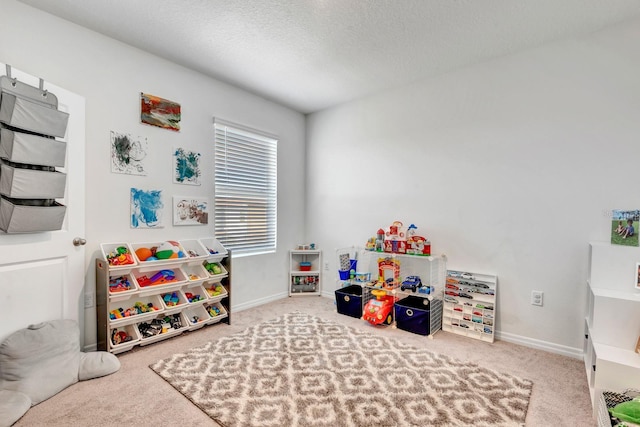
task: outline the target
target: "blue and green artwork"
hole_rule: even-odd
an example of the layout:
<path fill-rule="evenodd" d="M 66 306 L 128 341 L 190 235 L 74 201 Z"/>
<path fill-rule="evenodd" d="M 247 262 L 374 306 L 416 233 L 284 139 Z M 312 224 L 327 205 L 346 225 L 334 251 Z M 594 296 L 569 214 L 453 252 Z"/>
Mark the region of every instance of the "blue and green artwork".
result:
<path fill-rule="evenodd" d="M 200 185 L 200 175 L 201 175 L 199 163 L 201 154 L 196 152 L 186 150 L 182 148 L 178 148 L 174 151 L 175 165 L 174 183 L 193 185 Z"/>

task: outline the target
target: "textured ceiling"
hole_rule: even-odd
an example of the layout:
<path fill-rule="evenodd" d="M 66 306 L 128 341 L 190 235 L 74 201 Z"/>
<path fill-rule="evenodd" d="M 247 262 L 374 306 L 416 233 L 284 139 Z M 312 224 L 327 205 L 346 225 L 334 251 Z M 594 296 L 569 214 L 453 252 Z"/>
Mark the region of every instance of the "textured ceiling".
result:
<path fill-rule="evenodd" d="M 606 26 L 640 15 L 640 0 L 134 0 L 20 0 L 25 3 L 123 42 L 265 97 L 304 113 L 313 112 L 386 89 L 447 72 L 456 68 L 534 47 L 553 40 L 594 32 Z"/>

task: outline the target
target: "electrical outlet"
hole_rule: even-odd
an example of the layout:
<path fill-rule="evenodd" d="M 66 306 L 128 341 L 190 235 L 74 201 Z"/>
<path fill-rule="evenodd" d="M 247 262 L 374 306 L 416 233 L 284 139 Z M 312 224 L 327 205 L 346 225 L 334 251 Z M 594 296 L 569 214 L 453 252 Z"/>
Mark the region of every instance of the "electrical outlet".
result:
<path fill-rule="evenodd" d="M 535 291 L 535 290 L 531 292 L 531 304 L 534 305 L 539 306 L 543 306 L 543 292 L 541 291 Z"/>
<path fill-rule="evenodd" d="M 94 307 L 95 303 L 95 294 L 93 293 L 86 293 L 84 296 L 84 307 L 86 308 L 90 308 Z"/>
<path fill-rule="evenodd" d="M 327 271 L 329 270 L 329 263 L 327 260 L 324 264 L 324 270 Z"/>

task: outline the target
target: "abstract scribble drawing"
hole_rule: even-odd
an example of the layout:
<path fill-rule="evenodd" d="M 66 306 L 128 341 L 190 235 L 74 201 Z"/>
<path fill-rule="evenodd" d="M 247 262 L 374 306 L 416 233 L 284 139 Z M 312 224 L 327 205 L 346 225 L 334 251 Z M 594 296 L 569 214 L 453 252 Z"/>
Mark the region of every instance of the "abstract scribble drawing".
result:
<path fill-rule="evenodd" d="M 178 148 L 174 151 L 175 165 L 174 183 L 194 185 L 200 185 L 200 166 L 199 166 L 201 154 L 196 152 L 186 150 L 182 148 Z"/>
<path fill-rule="evenodd" d="M 208 198 L 178 197 L 173 197 L 174 217 L 173 225 L 204 225 L 208 224 Z"/>
<path fill-rule="evenodd" d="M 111 131 L 111 172 L 135 175 L 148 175 L 145 169 L 144 160 L 147 156 L 148 148 L 147 139 L 142 137 L 135 139 L 130 135 Z"/>
<path fill-rule="evenodd" d="M 162 200 L 162 190 L 143 190 L 135 188 L 131 188 L 131 228 L 162 228 L 162 210 L 164 206 Z"/>

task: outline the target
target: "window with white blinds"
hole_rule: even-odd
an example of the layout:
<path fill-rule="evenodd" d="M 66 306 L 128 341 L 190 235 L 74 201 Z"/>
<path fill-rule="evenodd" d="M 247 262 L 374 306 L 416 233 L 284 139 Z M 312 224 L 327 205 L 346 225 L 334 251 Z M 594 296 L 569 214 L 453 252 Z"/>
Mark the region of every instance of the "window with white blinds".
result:
<path fill-rule="evenodd" d="M 215 119 L 215 188 L 214 205 L 215 237 L 227 248 L 233 250 L 235 254 L 249 254 L 276 251 L 277 205 L 277 139 L 250 129 Z"/>

